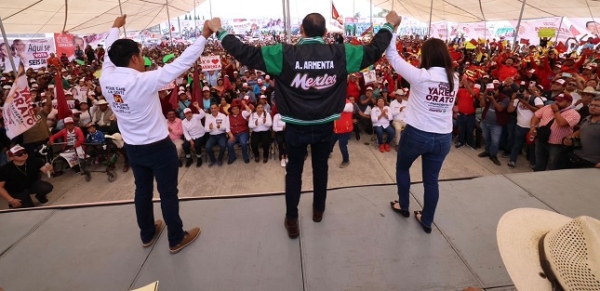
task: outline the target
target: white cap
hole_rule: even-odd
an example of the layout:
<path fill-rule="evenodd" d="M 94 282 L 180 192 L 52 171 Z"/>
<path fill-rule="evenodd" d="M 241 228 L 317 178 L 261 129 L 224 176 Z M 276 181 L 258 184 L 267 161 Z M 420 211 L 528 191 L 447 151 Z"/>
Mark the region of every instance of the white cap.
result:
<path fill-rule="evenodd" d="M 267 88 L 266 86 L 263 86 L 259 89 L 264 90 L 268 89 Z"/>
<path fill-rule="evenodd" d="M 83 78 L 79 80 L 82 82 L 85 82 L 85 78 Z"/>
<path fill-rule="evenodd" d="M 37 83 L 34 84 L 33 83 L 31 87 L 34 88 L 38 88 L 39 87 Z"/>
<path fill-rule="evenodd" d="M 36 83 L 37 81 L 36 82 L 35 78 L 30 78 L 29 81 L 31 83 Z"/>
<path fill-rule="evenodd" d="M 260 95 L 260 99 L 267 99 L 267 96 L 265 95 Z"/>
<path fill-rule="evenodd" d="M 262 79 L 258 79 L 257 81 L 259 84 L 264 82 L 263 81 Z"/>
<path fill-rule="evenodd" d="M 3 89 L 11 89 L 11 86 L 9 85 L 5 85 L 4 84 Z"/>
<path fill-rule="evenodd" d="M 70 91 L 64 90 L 65 95 L 72 95 L 74 94 Z"/>
<path fill-rule="evenodd" d="M 563 85 L 567 82 L 563 79 L 558 79 L 553 82 L 558 83 L 562 85 Z"/>
<path fill-rule="evenodd" d="M 25 151 L 25 148 L 24 148 L 18 144 L 9 149 L 10 153 L 15 154 L 21 151 Z"/>
<path fill-rule="evenodd" d="M 248 100 L 251 98 L 247 95 L 246 94 L 243 98 L 243 99 Z"/>
<path fill-rule="evenodd" d="M 376 65 L 375 69 L 377 70 L 381 70 L 381 65 Z"/>
<path fill-rule="evenodd" d="M 71 80 L 73 78 L 69 75 L 68 75 L 64 78 L 67 80 Z"/>
<path fill-rule="evenodd" d="M 95 96 L 96 95 L 95 92 L 92 91 L 88 93 L 90 96 Z"/>
<path fill-rule="evenodd" d="M 365 89 L 368 91 L 370 90 L 371 92 L 373 89 L 374 88 L 370 86 Z"/>
<path fill-rule="evenodd" d="M 61 68 L 61 72 L 67 72 L 67 70 L 63 68 L 62 70 Z"/>
<path fill-rule="evenodd" d="M 248 84 L 247 83 L 243 83 L 242 87 L 243 86 L 244 87 L 248 87 Z"/>
<path fill-rule="evenodd" d="M 55 86 L 54 84 L 49 84 L 48 87 L 48 89 L 52 89 L 56 87 Z"/>
<path fill-rule="evenodd" d="M 98 101 L 97 105 L 108 105 L 108 102 L 106 100 L 102 99 Z"/>
<path fill-rule="evenodd" d="M 399 96 L 404 96 L 405 94 L 405 92 L 401 89 L 399 89 L 395 91 L 395 94 Z"/>
<path fill-rule="evenodd" d="M 193 111 L 189 108 L 185 108 L 183 111 L 184 114 L 189 113 L 190 113 Z"/>
<path fill-rule="evenodd" d="M 480 84 L 476 84 L 475 83 L 474 88 L 481 89 L 481 85 Z"/>
<path fill-rule="evenodd" d="M 204 86 L 202 89 L 202 91 L 210 91 L 210 88 L 208 86 Z"/>
<path fill-rule="evenodd" d="M 186 91 L 184 90 L 179 90 L 178 93 L 178 95 L 185 94 L 186 94 Z"/>
<path fill-rule="evenodd" d="M 535 69 L 531 69 L 526 72 L 531 73 L 533 73 L 531 74 L 535 73 L 536 70 Z"/>
<path fill-rule="evenodd" d="M 502 83 L 498 80 L 494 80 L 493 79 L 492 84 L 499 84 Z"/>
<path fill-rule="evenodd" d="M 39 95 L 42 97 L 46 96 L 45 95 L 45 92 L 43 92 Z"/>
<path fill-rule="evenodd" d="M 73 118 L 69 117 L 65 117 L 67 118 L 64 118 L 64 124 L 74 123 Z"/>
<path fill-rule="evenodd" d="M 493 83 L 489 83 L 486 85 L 486 89 L 488 90 L 492 90 L 496 88 L 495 87 Z"/>
<path fill-rule="evenodd" d="M 271 79 L 270 75 L 266 75 L 265 78 L 266 80 L 270 80 Z"/>

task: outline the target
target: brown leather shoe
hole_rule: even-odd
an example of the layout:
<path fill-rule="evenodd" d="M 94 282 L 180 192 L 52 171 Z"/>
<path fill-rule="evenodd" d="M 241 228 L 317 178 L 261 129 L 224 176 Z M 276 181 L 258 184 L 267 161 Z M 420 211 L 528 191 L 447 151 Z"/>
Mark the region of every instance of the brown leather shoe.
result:
<path fill-rule="evenodd" d="M 284 221 L 284 225 L 288 233 L 288 236 L 293 239 L 297 238 L 299 235 L 299 230 L 298 219 L 288 220 L 287 217 Z"/>
<path fill-rule="evenodd" d="M 173 247 L 170 247 L 170 251 L 172 255 L 177 253 L 187 246 L 193 242 L 199 237 L 200 233 L 201 233 L 200 228 L 196 227 L 194 228 L 193 228 L 188 231 L 186 231 L 184 237 L 180 243 Z"/>
<path fill-rule="evenodd" d="M 323 217 L 324 211 L 319 211 L 315 209 L 313 209 L 313 221 L 316 222 L 321 222 Z"/>
<path fill-rule="evenodd" d="M 155 233 L 151 241 L 150 241 L 141 245 L 145 248 L 152 246 L 160 235 L 164 229 L 164 222 L 161 220 L 157 220 L 155 223 Z"/>

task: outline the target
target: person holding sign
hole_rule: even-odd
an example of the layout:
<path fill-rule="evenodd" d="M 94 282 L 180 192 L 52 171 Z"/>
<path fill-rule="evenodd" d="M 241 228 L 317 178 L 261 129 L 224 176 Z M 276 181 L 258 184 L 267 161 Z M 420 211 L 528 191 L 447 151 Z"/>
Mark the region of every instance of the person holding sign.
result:
<path fill-rule="evenodd" d="M 158 91 L 173 81 L 190 68 L 200 56 L 211 33 L 206 24 L 202 35 L 177 58 L 171 63 L 160 69 L 146 72 L 144 59 L 139 44 L 130 39 L 119 39 L 119 29 L 126 24 L 126 15 L 116 18 L 105 43 L 108 50 L 105 56 L 100 79 L 102 93 L 111 107 L 118 121 L 119 129 L 126 144 L 125 148 L 129 160 L 129 164 L 134 174 L 136 187 L 135 194 L 135 207 L 143 248 L 152 246 L 164 228 L 162 220 L 154 221 L 153 184 L 155 178 L 160 196 L 162 212 L 168 229 L 169 250 L 172 254 L 177 253 L 197 239 L 200 234 L 200 229 L 195 227 L 187 231 L 183 231 L 183 224 L 179 214 L 178 187 L 177 189 L 179 164 L 176 147 L 169 137 L 168 127 L 162 112 Z"/>
<path fill-rule="evenodd" d="M 439 196 L 439 173 L 446 156 L 450 150 L 452 142 L 453 118 L 453 107 L 458 89 L 458 77 L 453 68 L 452 59 L 445 43 L 441 39 L 431 38 L 423 43 L 421 50 L 422 54 L 420 68 L 415 68 L 400 57 L 393 41 L 386 51 L 386 56 L 395 71 L 409 82 L 411 90 L 405 117 L 406 127 L 402 134 L 397 155 L 396 174 L 399 200 L 391 202 L 392 209 L 405 217 L 409 217 L 410 175 L 409 169 L 415 160 L 420 156 L 422 160 L 424 191 L 424 207 L 422 211 L 415 211 L 415 217 L 426 233 L 431 233 L 434 216 Z"/>

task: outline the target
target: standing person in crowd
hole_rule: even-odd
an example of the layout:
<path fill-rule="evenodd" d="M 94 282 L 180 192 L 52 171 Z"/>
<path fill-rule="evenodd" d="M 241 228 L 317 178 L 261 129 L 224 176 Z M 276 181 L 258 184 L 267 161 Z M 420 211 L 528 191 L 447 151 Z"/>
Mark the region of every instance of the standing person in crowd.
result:
<path fill-rule="evenodd" d="M 373 129 L 377 136 L 377 143 L 379 147 L 380 152 L 389 152 L 391 149 L 390 143 L 394 140 L 395 129 L 389 124 L 393 119 L 393 115 L 391 109 L 386 105 L 386 101 L 384 97 L 379 97 L 376 102 L 376 107 L 371 110 L 371 120 L 373 124 Z M 383 135 L 385 131 L 388 135 L 384 143 L 383 139 Z"/>
<path fill-rule="evenodd" d="M 475 148 L 474 136 L 474 132 L 476 120 L 476 108 L 475 106 L 479 99 L 479 89 L 474 88 L 475 80 L 472 78 L 464 78 L 461 82 L 461 86 L 457 93 L 456 102 L 458 109 L 458 126 L 459 130 L 458 137 L 458 141 L 455 146 L 456 148 L 460 148 L 466 145 L 471 148 Z"/>
<path fill-rule="evenodd" d="M 205 131 L 210 134 L 206 143 L 206 150 L 210 160 L 209 167 L 212 167 L 216 162 L 218 166 L 221 166 L 227 144 L 227 140 L 231 141 L 235 139 L 230 130 L 229 120 L 227 116 L 219 112 L 218 104 L 214 103 L 210 105 L 210 114 L 205 117 Z M 218 161 L 215 156 L 213 147 L 217 144 L 219 145 L 219 152 Z"/>
<path fill-rule="evenodd" d="M 334 134 L 332 137 L 331 148 L 330 152 L 333 152 L 336 143 L 339 139 L 339 145 L 340 151 L 342 155 L 342 163 L 338 166 L 341 168 L 345 168 L 350 164 L 348 148 L 348 144 L 351 134 L 354 130 L 353 114 L 354 110 L 354 104 L 348 99 L 346 99 L 346 104 L 341 114 L 340 119 L 334 121 Z"/>
<path fill-rule="evenodd" d="M 515 136 L 513 147 L 512 147 L 508 166 L 514 169 L 518 157 L 521 153 L 524 142 L 525 143 L 527 134 L 530 129 L 531 120 L 535 112 L 544 106 L 544 101 L 541 96 L 541 92 L 538 87 L 532 86 L 522 94 L 514 93 L 509 104 L 507 109 L 510 114 L 516 111 L 517 117 L 517 123 L 514 136 Z M 528 152 L 527 156 L 532 169 L 536 166 L 535 155 L 535 145 L 528 145 Z"/>
<path fill-rule="evenodd" d="M 202 37 L 189 47 L 173 62 L 158 70 L 145 72 L 144 58 L 141 53 L 139 44 L 129 39 L 119 39 L 119 29 L 126 23 L 126 14 L 116 19 L 105 42 L 109 49 L 104 59 L 100 81 L 102 93 L 110 103 L 118 118 L 119 129 L 126 144 L 125 148 L 130 165 L 133 171 L 136 185 L 135 196 L 136 215 L 143 247 L 152 246 L 164 228 L 162 220 L 154 221 L 153 186 L 155 178 L 160 196 L 162 212 L 168 228 L 169 249 L 172 254 L 177 253 L 190 244 L 200 235 L 200 229 L 196 227 L 187 231 L 183 231 L 183 224 L 179 215 L 178 184 L 178 160 L 176 147 L 169 137 L 168 127 L 161 110 L 158 90 L 168 84 L 191 67 L 204 50 L 206 39 L 211 34 L 206 25 Z"/>
<path fill-rule="evenodd" d="M 267 163 L 269 156 L 269 150 L 271 143 L 271 133 L 270 129 L 272 125 L 272 118 L 270 114 L 264 110 L 263 104 L 259 103 L 256 107 L 254 113 L 250 116 L 249 121 L 249 126 L 252 130 L 251 141 L 251 146 L 255 159 L 256 164 L 260 161 L 259 144 L 263 145 L 262 146 L 263 152 L 263 163 Z"/>
<path fill-rule="evenodd" d="M 393 117 L 392 125 L 395 130 L 395 136 L 394 134 L 395 141 L 394 145 L 395 151 L 398 151 L 399 142 L 400 140 L 402 131 L 405 129 L 406 125 L 405 119 L 406 115 L 405 113 L 406 107 L 408 103 L 407 98 L 408 97 L 402 89 L 398 89 L 395 93 L 395 97 L 396 99 L 391 102 L 389 106 L 391 110 Z"/>
<path fill-rule="evenodd" d="M 179 160 L 179 166 L 182 167 L 181 157 L 184 152 L 183 148 L 184 140 L 181 138 L 184 134 L 182 124 L 182 120 L 177 117 L 174 110 L 170 110 L 167 114 L 167 121 L 170 140 L 175 144 Z"/>
<path fill-rule="evenodd" d="M 10 208 L 33 207 L 34 205 L 30 195 L 35 194 L 36 199 L 43 205 L 48 203 L 47 195 L 53 190 L 53 186 L 48 182 L 41 180 L 40 172 L 44 174 L 53 172 L 52 166 L 44 163 L 41 159 L 30 157 L 25 149 L 18 144 L 8 150 L 8 155 L 12 161 L 0 168 L 0 196 L 8 202 Z"/>
<path fill-rule="evenodd" d="M 233 163 L 237 158 L 234 149 L 234 144 L 240 144 L 242 151 L 242 156 L 245 164 L 249 164 L 248 145 L 249 135 L 248 118 L 252 113 L 251 108 L 246 103 L 236 99 L 231 104 L 228 111 L 229 113 L 228 117 L 231 133 L 234 137 L 233 140 L 229 139 L 227 143 L 228 151 L 228 165 Z"/>
<path fill-rule="evenodd" d="M 282 116 L 277 112 L 277 108 L 275 106 L 273 109 L 273 124 L 272 128 L 275 135 L 275 139 L 277 143 L 278 150 L 281 167 L 285 168 L 287 166 L 288 160 L 285 147 L 285 129 L 286 125 L 284 121 L 281 120 Z"/>
<path fill-rule="evenodd" d="M 600 141 L 600 97 L 595 97 L 588 106 L 589 106 L 589 115 L 580 122 L 580 129 L 564 139 L 563 142 L 566 146 L 572 147 L 573 152 L 568 154 L 568 164 L 569 168 L 582 168 L 591 167 L 600 168 Z"/>
<path fill-rule="evenodd" d="M 344 107 L 347 84 L 346 80 L 348 75 L 375 63 L 389 44 L 392 36 L 392 29 L 400 23 L 401 19 L 395 12 L 391 12 L 386 17 L 387 23 L 382 26 L 369 45 L 357 46 L 346 44 L 325 44 L 326 24 L 325 18 L 317 13 L 308 14 L 303 20 L 300 29 L 303 38 L 295 45 L 279 44 L 272 46 L 256 47 L 242 43 L 239 39 L 222 29 L 220 19 L 216 18 L 209 21 L 210 29 L 218 33 L 218 37 L 225 49 L 243 64 L 264 71 L 275 78 L 276 103 L 283 120 L 286 124 L 286 149 L 289 160 L 286 170 L 286 214 L 284 225 L 290 238 L 299 237 L 298 208 L 301 190 L 304 160 L 307 155 L 307 146 L 311 145 L 314 190 L 313 213 L 313 221 L 320 222 L 323 216 L 327 191 L 328 166 L 327 164 L 333 132 L 333 121 L 338 119 Z"/>
<path fill-rule="evenodd" d="M 446 45 L 442 40 L 430 38 L 421 46 L 422 60 L 419 68 L 414 67 L 399 56 L 395 42 L 391 43 L 386 51 L 386 57 L 396 72 L 409 82 L 411 91 L 406 110 L 406 127 L 402 134 L 397 155 L 396 172 L 399 200 L 391 202 L 392 209 L 405 217 L 409 217 L 410 175 L 409 169 L 414 161 L 421 155 L 422 162 L 424 189 L 424 207 L 422 211 L 415 211 L 415 217 L 425 232 L 430 234 L 439 197 L 439 173 L 446 156 L 451 149 L 453 124 L 452 119 L 452 109 L 458 88 L 458 78 L 453 69 L 452 60 Z"/>
<path fill-rule="evenodd" d="M 485 141 L 485 151 L 479 154 L 478 157 L 483 158 L 488 157 L 495 165 L 500 166 L 501 164 L 497 156 L 500 146 L 500 141 L 502 133 L 502 127 L 508 123 L 509 119 L 507 108 L 511 99 L 499 91 L 501 87 L 491 83 L 486 85 L 486 92 L 480 99 L 480 104 L 483 109 L 482 119 L 480 124 L 482 129 Z"/>
<path fill-rule="evenodd" d="M 206 144 L 207 137 L 205 134 L 205 129 L 201 120 L 205 118 L 205 114 L 196 101 L 192 105 L 198 109 L 198 113 L 194 114 L 190 108 L 186 108 L 183 112 L 185 117 L 181 122 L 182 132 L 185 138 L 185 142 L 183 144 L 183 149 L 186 159 L 185 167 L 190 167 L 193 162 L 191 154 L 191 148 L 195 148 L 196 158 L 196 167 L 200 167 L 202 164 L 202 149 Z"/>
<path fill-rule="evenodd" d="M 529 133 L 536 136 L 536 166 L 533 171 L 557 170 L 565 167 L 566 159 L 566 149 L 562 142 L 564 138 L 570 136 L 573 132 L 574 126 L 578 124 L 580 120 L 580 116 L 575 110 L 571 108 L 572 98 L 570 95 L 564 93 L 557 96 L 554 103 L 546 106 L 536 111 L 531 121 Z"/>

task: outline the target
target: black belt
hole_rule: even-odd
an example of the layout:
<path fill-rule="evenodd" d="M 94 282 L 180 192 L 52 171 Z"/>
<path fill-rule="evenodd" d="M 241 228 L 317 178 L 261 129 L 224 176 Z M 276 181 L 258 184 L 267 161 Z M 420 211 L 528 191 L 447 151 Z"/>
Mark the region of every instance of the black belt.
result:
<path fill-rule="evenodd" d="M 147 144 L 137 145 L 126 144 L 126 145 L 131 146 L 152 146 L 157 145 L 168 140 L 170 140 L 169 136 L 167 136 L 167 137 L 161 140 Z"/>

